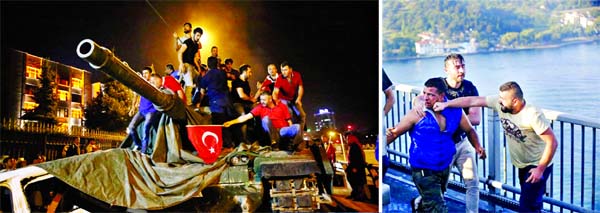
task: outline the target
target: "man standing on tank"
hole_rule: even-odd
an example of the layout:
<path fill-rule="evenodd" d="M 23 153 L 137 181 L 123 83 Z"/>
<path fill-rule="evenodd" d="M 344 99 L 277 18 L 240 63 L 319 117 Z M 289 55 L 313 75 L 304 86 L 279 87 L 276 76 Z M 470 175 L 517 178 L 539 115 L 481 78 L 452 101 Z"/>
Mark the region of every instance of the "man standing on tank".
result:
<path fill-rule="evenodd" d="M 200 93 L 201 95 L 199 100 L 206 96 L 208 99 L 212 122 L 214 124 L 222 124 L 227 121 L 232 117 L 231 112 L 232 108 L 230 100 L 229 91 L 227 84 L 226 74 L 218 69 L 218 59 L 212 56 L 207 59 L 209 70 L 201 80 L 199 83 L 200 85 Z M 235 145 L 232 140 L 232 136 L 230 130 L 225 130 L 224 128 L 223 133 L 224 148 L 231 148 Z"/>
<path fill-rule="evenodd" d="M 276 80 L 273 93 L 273 98 L 277 101 L 279 100 L 289 108 L 290 114 L 295 115 L 299 117 L 299 121 L 295 121 L 300 123 L 301 130 L 305 128 L 306 120 L 306 115 L 303 109 L 302 100 L 304 93 L 303 81 L 299 72 L 295 71 L 289 63 L 286 61 L 281 63 L 281 71 L 282 75 Z"/>
<path fill-rule="evenodd" d="M 199 49 L 200 39 L 203 33 L 202 29 L 198 27 L 194 29 L 192 38 L 185 40 L 178 51 L 179 70 L 181 77 L 185 82 L 183 86 L 184 91 L 186 98 L 186 105 L 191 105 L 192 95 L 192 91 L 194 87 L 193 79 L 199 74 L 198 69 L 200 65 Z"/>

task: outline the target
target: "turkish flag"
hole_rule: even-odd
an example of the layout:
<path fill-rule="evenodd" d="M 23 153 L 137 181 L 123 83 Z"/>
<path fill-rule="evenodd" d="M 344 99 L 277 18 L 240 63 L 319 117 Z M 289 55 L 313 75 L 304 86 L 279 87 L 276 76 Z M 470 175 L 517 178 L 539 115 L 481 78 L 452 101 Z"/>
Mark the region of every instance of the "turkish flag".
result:
<path fill-rule="evenodd" d="M 222 146 L 222 125 L 187 125 L 188 137 L 191 142 L 198 153 L 198 157 L 199 157 L 205 161 L 205 163 L 210 164 L 215 162 L 220 154 Z"/>

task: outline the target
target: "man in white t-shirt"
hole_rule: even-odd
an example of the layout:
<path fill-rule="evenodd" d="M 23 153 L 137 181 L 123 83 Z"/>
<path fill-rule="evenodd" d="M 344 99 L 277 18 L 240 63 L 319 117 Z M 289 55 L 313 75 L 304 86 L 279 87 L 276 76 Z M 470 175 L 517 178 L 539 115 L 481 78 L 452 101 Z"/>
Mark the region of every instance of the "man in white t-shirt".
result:
<path fill-rule="evenodd" d="M 501 85 L 499 96 L 488 96 L 486 97 L 478 96 L 458 98 L 448 102 L 439 102 L 435 104 L 434 110 L 439 111 L 447 107 L 475 107 L 486 106 L 494 109 L 499 112 L 500 121 L 505 131 L 504 132 L 509 145 L 510 158 L 514 166 L 519 169 L 519 176 L 521 191 L 519 212 L 540 212 L 542 208 L 542 199 L 546 186 L 546 181 L 552 171 L 552 159 L 555 153 L 558 144 L 548 121 L 540 109 L 527 103 L 523 97 L 523 93 L 519 85 L 515 82 L 510 81 Z"/>

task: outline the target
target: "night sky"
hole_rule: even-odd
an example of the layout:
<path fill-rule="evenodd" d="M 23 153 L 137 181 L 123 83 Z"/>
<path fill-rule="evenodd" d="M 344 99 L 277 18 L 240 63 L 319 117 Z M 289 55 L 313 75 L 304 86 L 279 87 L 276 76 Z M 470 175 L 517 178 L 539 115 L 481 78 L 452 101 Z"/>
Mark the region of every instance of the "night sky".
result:
<path fill-rule="evenodd" d="M 233 58 L 235 68 L 247 63 L 253 67 L 254 75 L 250 82 L 254 93 L 255 80 L 264 80 L 267 64 L 277 64 L 287 60 L 303 77 L 305 92 L 303 102 L 310 128 L 314 123 L 313 115 L 321 106 L 335 110 L 338 129 L 350 124 L 360 129 L 376 130 L 378 117 L 378 25 L 378 1 L 360 2 L 258 2 L 236 1 L 226 2 L 150 1 L 167 23 L 165 24 L 145 1 L 107 2 L 13 2 L 1 1 L 1 31 L 2 61 L 4 61 L 6 48 L 16 49 L 47 58 L 58 62 L 92 71 L 86 63 L 77 57 L 75 50 L 78 43 L 85 38 L 90 38 L 99 44 L 115 51 L 116 55 L 138 71 L 145 66 L 153 64 L 161 73 L 167 63 L 178 64 L 173 45 L 172 32 L 183 35 L 182 24 L 190 21 L 194 27 L 204 28 L 202 56 L 202 62 L 206 64 L 212 46 L 218 46 L 221 59 Z M 93 79 L 100 79 L 97 74 Z"/>

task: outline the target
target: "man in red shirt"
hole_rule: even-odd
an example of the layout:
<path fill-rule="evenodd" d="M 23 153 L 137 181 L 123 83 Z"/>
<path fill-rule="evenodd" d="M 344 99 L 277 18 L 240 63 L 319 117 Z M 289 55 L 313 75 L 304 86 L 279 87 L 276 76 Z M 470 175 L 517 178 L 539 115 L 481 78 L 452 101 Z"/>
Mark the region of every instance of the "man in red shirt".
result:
<path fill-rule="evenodd" d="M 254 108 L 250 112 L 230 121 L 225 122 L 222 126 L 227 127 L 235 124 L 242 123 L 256 116 L 260 117 L 262 121 L 262 125 L 265 132 L 269 133 L 271 140 L 273 146 L 279 142 L 280 138 L 291 139 L 294 145 L 296 145 L 302 140 L 300 125 L 298 124 L 292 124 L 291 117 L 287 108 L 281 101 L 274 101 L 271 94 L 267 92 L 263 92 L 260 96 L 260 104 Z M 289 151 L 292 148 L 289 143 L 280 143 L 280 147 Z"/>
<path fill-rule="evenodd" d="M 184 102 L 182 103 L 187 103 L 186 101 L 186 97 L 183 89 L 179 83 L 175 78 L 170 75 L 167 75 L 163 77 L 163 84 L 162 86 L 171 90 Z"/>
<path fill-rule="evenodd" d="M 306 115 L 303 109 L 301 100 L 303 96 L 304 92 L 303 84 L 301 76 L 299 72 L 294 71 L 288 62 L 281 62 L 281 71 L 282 75 L 276 80 L 273 93 L 275 100 L 279 100 L 287 106 L 290 113 L 295 113 L 295 115 L 299 116 L 300 121 L 299 121 L 301 129 L 305 128 L 306 119 Z"/>

